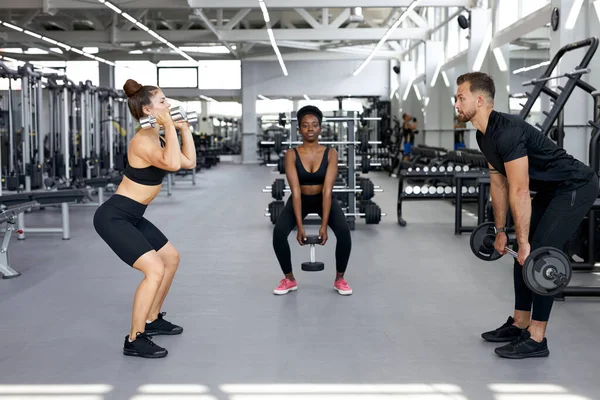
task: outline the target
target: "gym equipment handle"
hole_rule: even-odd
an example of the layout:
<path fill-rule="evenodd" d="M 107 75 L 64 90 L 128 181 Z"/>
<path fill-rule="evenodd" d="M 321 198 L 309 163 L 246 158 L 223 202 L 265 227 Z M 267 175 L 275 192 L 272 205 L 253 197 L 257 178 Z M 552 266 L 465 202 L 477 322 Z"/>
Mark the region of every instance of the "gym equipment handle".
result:
<path fill-rule="evenodd" d="M 592 72 L 590 68 L 578 69 L 577 67 L 576 69 L 569 73 L 567 73 L 556 76 L 545 77 L 533 79 L 525 82 L 521 85 L 525 86 L 529 86 L 537 83 L 544 82 L 565 77 L 567 77 L 571 78 L 576 75 L 580 75 Z"/>

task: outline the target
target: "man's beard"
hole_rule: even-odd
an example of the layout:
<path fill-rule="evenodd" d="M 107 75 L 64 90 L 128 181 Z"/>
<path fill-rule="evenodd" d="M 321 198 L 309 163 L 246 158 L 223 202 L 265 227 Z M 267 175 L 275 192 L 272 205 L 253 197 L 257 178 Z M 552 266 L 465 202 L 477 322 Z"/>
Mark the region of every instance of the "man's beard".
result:
<path fill-rule="evenodd" d="M 474 111 L 471 112 L 463 111 L 463 113 L 458 115 L 458 119 L 459 121 L 464 123 L 468 122 L 474 117 L 475 113 Z"/>

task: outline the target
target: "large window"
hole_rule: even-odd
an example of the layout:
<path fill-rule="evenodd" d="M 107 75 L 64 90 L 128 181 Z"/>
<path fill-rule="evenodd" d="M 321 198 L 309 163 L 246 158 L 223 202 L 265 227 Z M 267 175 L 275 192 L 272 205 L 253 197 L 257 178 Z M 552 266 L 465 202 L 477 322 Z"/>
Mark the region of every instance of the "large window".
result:
<path fill-rule="evenodd" d="M 115 89 L 121 89 L 126 81 L 131 78 L 143 85 L 157 85 L 157 73 L 155 64 L 148 61 L 115 61 Z"/>
<path fill-rule="evenodd" d="M 210 60 L 198 62 L 198 68 L 199 74 L 198 85 L 199 89 L 241 89 L 241 61 L 235 60 Z"/>
<path fill-rule="evenodd" d="M 158 86 L 162 88 L 198 88 L 198 67 L 159 67 L 157 68 L 158 78 Z"/>
<path fill-rule="evenodd" d="M 208 114 L 211 116 L 240 117 L 242 116 L 242 104 L 235 102 L 208 102 Z"/>
<path fill-rule="evenodd" d="M 452 18 L 449 22 L 447 27 L 448 31 L 447 46 L 447 59 L 452 58 L 460 52 L 459 48 L 460 44 L 459 33 L 459 27 L 458 23 L 457 18 Z M 453 14 L 456 10 L 456 6 L 449 9 L 449 14 Z"/>

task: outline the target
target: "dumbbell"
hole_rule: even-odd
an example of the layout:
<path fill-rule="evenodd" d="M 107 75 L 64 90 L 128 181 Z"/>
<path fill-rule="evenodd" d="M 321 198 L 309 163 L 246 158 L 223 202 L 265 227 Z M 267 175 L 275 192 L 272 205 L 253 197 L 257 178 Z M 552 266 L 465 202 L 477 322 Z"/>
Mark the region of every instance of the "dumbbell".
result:
<path fill-rule="evenodd" d="M 562 292 L 570 282 L 572 274 L 572 267 L 569 259 L 564 252 L 559 249 L 552 247 L 542 247 L 532 251 L 525 261 L 522 271 L 524 282 L 531 291 L 537 294 L 545 296 L 551 296 Z M 495 261 L 503 256 L 495 250 L 494 245 L 496 236 L 495 229 L 495 225 L 492 221 L 479 225 L 472 233 L 470 239 L 470 247 L 475 256 L 485 261 Z M 514 258 L 518 258 L 518 253 L 505 245 L 506 252 Z M 515 240 L 508 240 L 507 243 L 514 244 Z"/>
<path fill-rule="evenodd" d="M 315 272 L 324 270 L 324 263 L 316 261 L 315 256 L 315 245 L 322 243 L 322 238 L 316 235 L 312 236 L 306 236 L 303 241 L 306 244 L 310 244 L 310 262 L 302 262 L 301 269 L 305 271 Z"/>
<path fill-rule="evenodd" d="M 198 121 L 197 112 L 192 112 L 187 113 L 184 109 L 179 106 L 170 108 L 170 115 L 174 122 L 182 120 L 192 123 Z M 142 128 L 146 128 L 155 127 L 156 123 L 156 118 L 152 115 L 141 118 L 139 121 Z"/>

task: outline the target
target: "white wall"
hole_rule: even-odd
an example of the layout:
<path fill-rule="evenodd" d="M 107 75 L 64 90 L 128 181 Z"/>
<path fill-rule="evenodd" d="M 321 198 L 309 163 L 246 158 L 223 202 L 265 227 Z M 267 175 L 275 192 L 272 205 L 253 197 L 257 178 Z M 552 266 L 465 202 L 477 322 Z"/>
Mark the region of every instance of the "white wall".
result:
<path fill-rule="evenodd" d="M 390 72 L 389 61 L 383 60 L 374 60 L 367 65 L 357 77 L 351 75 L 363 60 L 339 60 L 334 61 L 289 61 L 285 63 L 289 76 L 284 76 L 279 63 L 270 61 L 243 61 L 244 77 L 243 85 L 254 85 L 257 93 L 269 97 L 300 97 L 306 94 L 311 98 L 316 97 L 321 97 L 331 98 L 342 95 L 371 96 L 381 96 L 382 100 L 389 99 L 390 89 Z"/>

